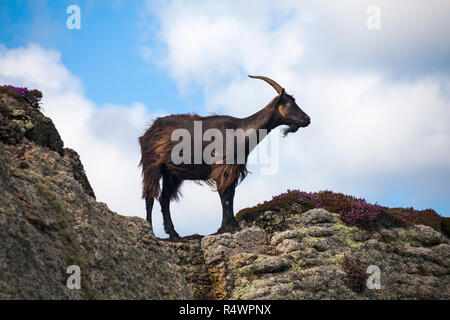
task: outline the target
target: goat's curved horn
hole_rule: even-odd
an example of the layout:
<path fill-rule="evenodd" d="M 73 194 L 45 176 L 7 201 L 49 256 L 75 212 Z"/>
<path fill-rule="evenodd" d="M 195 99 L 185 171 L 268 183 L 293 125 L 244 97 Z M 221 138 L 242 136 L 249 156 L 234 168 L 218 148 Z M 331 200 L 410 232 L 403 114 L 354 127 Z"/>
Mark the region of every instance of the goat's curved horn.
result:
<path fill-rule="evenodd" d="M 261 76 L 257 76 L 247 75 L 251 78 L 254 78 L 263 80 L 269 84 L 276 90 L 278 94 L 281 94 L 283 90 L 283 88 L 277 83 L 273 80 L 267 77 Z"/>

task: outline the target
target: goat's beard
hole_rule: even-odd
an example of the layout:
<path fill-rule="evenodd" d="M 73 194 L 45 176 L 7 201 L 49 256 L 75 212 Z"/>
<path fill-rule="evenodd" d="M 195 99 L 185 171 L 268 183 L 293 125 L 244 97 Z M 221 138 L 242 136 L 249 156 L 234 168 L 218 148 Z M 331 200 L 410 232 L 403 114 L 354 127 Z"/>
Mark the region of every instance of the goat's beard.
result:
<path fill-rule="evenodd" d="M 288 127 L 283 130 L 283 134 L 285 138 L 287 135 L 287 134 L 295 132 L 299 129 L 299 126 L 295 125 L 292 125 Z"/>

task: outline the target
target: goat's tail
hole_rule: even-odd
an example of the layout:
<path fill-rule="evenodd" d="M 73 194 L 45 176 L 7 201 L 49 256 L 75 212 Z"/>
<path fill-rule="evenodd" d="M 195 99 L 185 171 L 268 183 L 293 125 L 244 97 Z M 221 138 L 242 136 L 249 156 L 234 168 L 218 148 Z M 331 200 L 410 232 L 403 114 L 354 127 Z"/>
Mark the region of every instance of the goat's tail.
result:
<path fill-rule="evenodd" d="M 155 158 L 155 152 L 153 144 L 147 139 L 145 135 L 141 137 L 140 136 L 139 140 L 141 148 L 141 158 L 139 166 L 143 167 L 142 168 L 142 198 L 146 199 L 149 198 L 158 198 L 160 194 L 160 185 L 159 181 L 161 177 L 161 168 L 160 164 Z"/>
<path fill-rule="evenodd" d="M 159 166 L 150 166 L 149 168 L 145 168 L 143 165 L 143 187 L 142 198 L 158 198 L 160 194 L 160 186 L 159 182 L 161 175 L 161 171 Z"/>
<path fill-rule="evenodd" d="M 154 198 L 159 198 L 160 194 L 160 186 L 159 182 L 161 177 L 161 169 L 163 165 L 170 165 L 171 161 L 171 151 L 175 143 L 177 142 L 171 141 L 171 133 L 174 128 L 161 125 L 157 119 L 149 129 L 139 139 L 141 150 L 141 157 L 140 166 L 142 167 L 143 187 L 142 197 L 145 198 L 149 197 Z"/>

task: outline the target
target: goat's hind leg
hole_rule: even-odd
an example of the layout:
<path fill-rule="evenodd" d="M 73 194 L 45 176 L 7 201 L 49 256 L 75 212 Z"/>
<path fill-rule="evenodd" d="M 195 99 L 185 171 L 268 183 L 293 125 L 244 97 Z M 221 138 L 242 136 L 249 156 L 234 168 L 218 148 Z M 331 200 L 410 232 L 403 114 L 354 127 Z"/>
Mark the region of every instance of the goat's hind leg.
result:
<path fill-rule="evenodd" d="M 152 228 L 152 210 L 154 202 L 154 198 L 152 197 L 147 196 L 145 199 L 146 207 L 146 219 L 150 224 Z"/>

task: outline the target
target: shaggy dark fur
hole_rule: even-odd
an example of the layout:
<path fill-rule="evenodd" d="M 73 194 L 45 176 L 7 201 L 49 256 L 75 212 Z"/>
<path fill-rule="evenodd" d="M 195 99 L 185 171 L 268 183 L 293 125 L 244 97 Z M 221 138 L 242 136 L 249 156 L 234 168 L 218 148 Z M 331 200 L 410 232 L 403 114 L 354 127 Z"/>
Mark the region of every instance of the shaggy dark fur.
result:
<path fill-rule="evenodd" d="M 151 214 L 154 198 L 159 198 L 162 210 L 165 230 L 171 238 L 179 238 L 174 228 L 171 220 L 169 206 L 170 201 L 179 197 L 179 190 L 183 180 L 205 181 L 209 185 L 216 188 L 221 198 L 223 213 L 222 225 L 218 232 L 230 232 L 240 229 L 233 214 L 233 202 L 236 185 L 247 176 L 246 162 L 249 153 L 248 142 L 246 138 L 245 164 L 227 164 L 225 160 L 210 164 L 203 162 L 199 164 L 194 164 L 194 121 L 202 121 L 202 133 L 209 129 L 219 129 L 225 140 L 226 134 L 226 129 L 255 129 L 257 133 L 259 129 L 267 129 L 268 132 L 279 125 L 289 125 L 284 134 L 297 131 L 299 127 L 309 126 L 310 119 L 296 104 L 294 98 L 286 93 L 275 81 L 265 77 L 255 77 L 265 81 L 272 85 L 279 94 L 264 108 L 258 112 L 246 118 L 238 118 L 217 115 L 206 117 L 193 114 L 181 114 L 158 118 L 139 140 L 142 154 L 140 164 L 143 176 L 143 189 L 142 196 L 146 201 L 147 219 L 151 224 Z M 187 129 L 191 135 L 191 164 L 183 164 L 177 165 L 172 162 L 171 156 L 172 150 L 180 141 L 172 141 L 171 136 L 174 129 Z M 202 143 L 202 152 L 207 145 L 212 142 L 207 141 Z M 162 177 L 162 191 L 159 182 Z M 227 154 L 224 145 L 223 155 Z M 262 139 L 258 138 L 258 143 Z"/>

